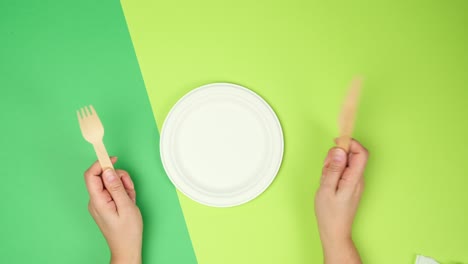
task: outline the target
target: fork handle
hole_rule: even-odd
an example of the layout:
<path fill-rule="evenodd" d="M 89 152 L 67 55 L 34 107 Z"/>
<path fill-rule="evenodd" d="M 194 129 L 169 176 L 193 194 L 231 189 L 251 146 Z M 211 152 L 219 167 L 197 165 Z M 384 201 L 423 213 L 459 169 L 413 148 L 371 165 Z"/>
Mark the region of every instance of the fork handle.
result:
<path fill-rule="evenodd" d="M 93 145 L 99 162 L 101 166 L 103 171 L 104 171 L 110 168 L 110 169 L 114 169 L 113 165 L 110 159 L 106 149 L 102 141 L 101 142 L 94 144 Z"/>

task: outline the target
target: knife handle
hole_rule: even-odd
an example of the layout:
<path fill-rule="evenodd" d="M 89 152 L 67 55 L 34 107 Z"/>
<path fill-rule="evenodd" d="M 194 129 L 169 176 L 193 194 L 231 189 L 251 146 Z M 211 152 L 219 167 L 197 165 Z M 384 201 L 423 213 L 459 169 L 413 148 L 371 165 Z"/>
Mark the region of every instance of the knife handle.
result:
<path fill-rule="evenodd" d="M 349 136 L 341 136 L 335 139 L 335 144 L 336 142 L 337 147 L 342 148 L 347 153 L 349 153 L 351 141 L 353 139 Z"/>

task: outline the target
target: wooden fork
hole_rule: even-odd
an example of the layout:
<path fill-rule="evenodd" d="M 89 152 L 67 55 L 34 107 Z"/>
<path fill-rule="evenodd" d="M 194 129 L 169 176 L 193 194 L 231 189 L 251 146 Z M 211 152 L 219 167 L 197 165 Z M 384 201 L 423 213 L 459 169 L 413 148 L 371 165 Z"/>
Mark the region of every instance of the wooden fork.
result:
<path fill-rule="evenodd" d="M 89 108 L 86 106 L 77 111 L 77 114 L 81 130 L 83 136 L 87 141 L 93 145 L 100 164 L 103 170 L 104 171 L 109 168 L 113 169 L 113 166 L 106 149 L 103 143 L 104 128 L 94 108 L 90 104 Z"/>

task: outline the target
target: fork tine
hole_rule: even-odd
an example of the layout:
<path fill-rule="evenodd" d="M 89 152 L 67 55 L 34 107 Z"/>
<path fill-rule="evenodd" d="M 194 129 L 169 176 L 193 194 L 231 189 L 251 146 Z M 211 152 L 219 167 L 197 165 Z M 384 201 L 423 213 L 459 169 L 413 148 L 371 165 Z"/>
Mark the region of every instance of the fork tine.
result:
<path fill-rule="evenodd" d="M 89 105 L 90 111 L 91 111 L 91 115 L 95 115 L 96 114 L 95 110 L 92 105 Z"/>
<path fill-rule="evenodd" d="M 85 111 L 88 117 L 92 116 L 91 115 L 91 113 L 88 107 L 86 106 L 84 106 Z"/>
<path fill-rule="evenodd" d="M 76 111 L 77 113 L 78 120 L 80 121 L 81 124 L 82 117 L 81 119 L 80 111 L 79 110 Z"/>
<path fill-rule="evenodd" d="M 86 114 L 84 108 L 79 109 L 81 110 L 82 119 L 83 118 L 87 117 L 86 116 Z"/>

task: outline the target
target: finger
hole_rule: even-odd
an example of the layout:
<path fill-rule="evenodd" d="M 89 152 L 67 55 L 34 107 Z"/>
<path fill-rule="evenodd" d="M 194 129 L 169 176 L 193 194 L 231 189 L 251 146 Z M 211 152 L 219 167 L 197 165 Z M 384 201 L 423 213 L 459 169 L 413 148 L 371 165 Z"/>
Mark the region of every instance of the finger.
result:
<path fill-rule="evenodd" d="M 130 175 L 126 171 L 118 169 L 116 170 L 115 170 L 117 175 L 120 177 L 123 183 L 125 188 L 128 189 L 134 189 L 134 185 L 132 180 L 131 179 Z"/>
<path fill-rule="evenodd" d="M 322 181 L 321 185 L 325 188 L 328 188 L 332 190 L 336 191 L 338 183 L 346 166 L 347 162 L 347 156 L 344 150 L 340 148 L 335 147 L 330 150 L 328 154 L 330 156 L 326 160 L 327 162 L 323 168 L 322 177 Z"/>
<path fill-rule="evenodd" d="M 102 169 L 99 163 L 97 161 L 90 166 L 90 167 L 84 174 L 86 186 L 91 199 L 103 199 L 102 192 L 104 190 L 104 186 L 102 180 L 100 176 L 102 172 Z M 113 164 L 117 162 L 117 157 L 111 157 L 111 161 Z"/>
<path fill-rule="evenodd" d="M 117 211 L 124 210 L 128 205 L 133 204 L 127 193 L 124 187 L 122 180 L 117 176 L 116 172 L 112 169 L 107 169 L 103 174 L 104 185 L 107 190 L 115 202 L 117 207 Z"/>
<path fill-rule="evenodd" d="M 362 177 L 361 180 L 358 182 L 356 190 L 356 194 L 360 197 L 364 189 L 365 185 L 364 179 Z"/>
<path fill-rule="evenodd" d="M 85 174 L 97 175 L 101 175 L 103 171 L 98 161 L 96 161 L 86 170 Z M 115 164 L 118 158 L 116 157 L 110 157 L 112 163 Z"/>
<path fill-rule="evenodd" d="M 133 202 L 136 202 L 136 192 L 134 186 L 134 184 L 130 176 L 126 171 L 122 170 L 116 170 L 117 175 L 121 178 L 122 182 L 127 193 L 130 198 Z"/>
<path fill-rule="evenodd" d="M 363 177 L 364 173 L 367 163 L 369 155 L 368 150 L 361 145 L 357 140 L 353 140 L 350 145 L 350 154 L 348 162 L 348 166 L 343 174 L 343 179 L 342 183 L 343 187 L 348 187 L 353 190 L 356 185 L 363 181 Z"/>
<path fill-rule="evenodd" d="M 125 189 L 127 193 L 127 194 L 131 200 L 135 203 L 136 203 L 136 193 L 135 189 L 129 188 L 125 188 Z M 123 178 L 122 176 L 122 181 L 124 182 L 128 181 L 132 181 L 131 180 L 129 176 L 124 176 Z"/>
<path fill-rule="evenodd" d="M 117 213 L 117 209 L 115 203 L 110 194 L 106 189 L 103 189 L 100 193 L 90 198 L 90 202 L 96 210 L 98 212 L 102 214 L 104 214 L 108 212 Z"/>
<path fill-rule="evenodd" d="M 361 176 L 357 179 L 355 180 L 356 184 L 360 179 L 359 178 L 363 176 L 365 170 L 369 155 L 369 153 L 367 149 L 362 146 L 358 141 L 354 140 L 351 142 L 350 149 L 350 158 L 348 162 L 348 170 L 349 172 L 359 176 Z"/>

